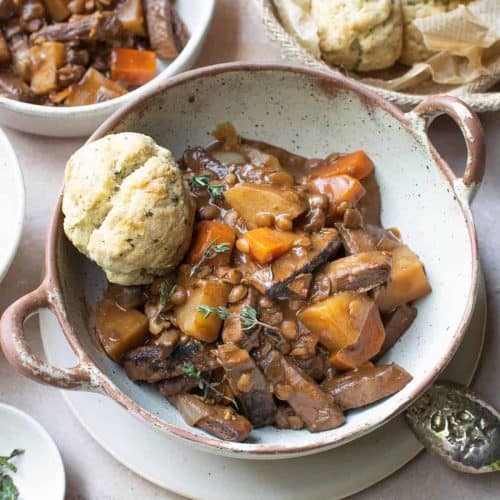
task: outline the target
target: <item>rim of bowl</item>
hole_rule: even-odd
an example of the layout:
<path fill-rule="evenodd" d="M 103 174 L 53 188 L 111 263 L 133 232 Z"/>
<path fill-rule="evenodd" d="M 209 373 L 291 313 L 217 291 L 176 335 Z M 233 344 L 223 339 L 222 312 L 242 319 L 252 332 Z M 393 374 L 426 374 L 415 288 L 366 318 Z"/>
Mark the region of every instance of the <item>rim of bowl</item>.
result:
<path fill-rule="evenodd" d="M 16 213 L 16 219 L 14 225 L 17 230 L 14 236 L 6 246 L 6 258 L 0 269 L 0 284 L 8 272 L 15 257 L 20 244 L 24 226 L 25 210 L 26 196 L 23 176 L 20 164 L 14 149 L 10 141 L 4 131 L 0 127 L 0 143 L 5 147 L 6 153 L 6 162 L 13 173 L 17 191 L 13 194 L 18 197 L 18 202 L 15 207 Z"/>
<path fill-rule="evenodd" d="M 261 444 L 224 441 L 209 435 L 199 435 L 170 423 L 166 422 L 142 407 L 117 387 L 95 364 L 86 353 L 65 313 L 58 270 L 58 242 L 63 219 L 61 191 L 50 222 L 46 251 L 46 282 L 50 283 L 51 290 L 61 298 L 55 302 L 55 310 L 65 336 L 69 342 L 83 357 L 99 384 L 99 389 L 130 411 L 141 417 L 152 425 L 173 436 L 201 446 L 207 450 L 241 458 L 287 458 L 315 453 L 336 447 L 363 436 L 379 427 L 403 411 L 422 395 L 448 364 L 461 343 L 472 313 L 478 285 L 478 246 L 471 211 L 462 196 L 457 195 L 455 199 L 461 210 L 467 227 L 471 249 L 471 286 L 468 292 L 466 305 L 461 315 L 460 322 L 446 355 L 437 361 L 433 370 L 423 378 L 407 397 L 376 422 L 370 425 L 362 424 L 338 437 L 326 436 L 309 444 Z M 152 97 L 192 80 L 233 72 L 261 72 L 272 71 L 301 74 L 315 79 L 325 85 L 327 91 L 330 84 L 333 89 L 346 89 L 356 93 L 367 106 L 378 106 L 393 116 L 420 142 L 423 134 L 417 132 L 408 116 L 396 106 L 359 82 L 340 75 L 332 75 L 319 70 L 288 64 L 250 64 L 237 62 L 210 66 L 188 71 L 171 78 L 155 89 L 150 90 L 114 113 L 91 135 L 87 142 L 91 142 L 107 134 L 126 116 L 132 112 L 138 112 Z M 457 178 L 449 166 L 439 154 L 425 132 L 426 139 L 434 164 L 443 174 L 451 189 L 456 193 L 455 183 Z M 322 436 L 330 431 L 315 434 Z"/>
<path fill-rule="evenodd" d="M 216 0 L 204 0 L 208 5 L 208 14 L 202 22 L 202 26 L 194 33 L 190 37 L 186 45 L 179 54 L 165 69 L 160 72 L 151 80 L 145 84 L 117 98 L 94 104 L 66 107 L 49 106 L 40 104 L 34 104 L 21 101 L 17 101 L 0 95 L 0 106 L 4 106 L 10 110 L 32 115 L 47 115 L 55 117 L 77 114 L 81 116 L 92 115 L 97 112 L 103 112 L 121 107 L 133 100 L 139 99 L 143 92 L 155 91 L 159 89 L 162 84 L 171 77 L 179 73 L 186 62 L 199 47 L 205 36 L 212 21 L 216 3 Z"/>

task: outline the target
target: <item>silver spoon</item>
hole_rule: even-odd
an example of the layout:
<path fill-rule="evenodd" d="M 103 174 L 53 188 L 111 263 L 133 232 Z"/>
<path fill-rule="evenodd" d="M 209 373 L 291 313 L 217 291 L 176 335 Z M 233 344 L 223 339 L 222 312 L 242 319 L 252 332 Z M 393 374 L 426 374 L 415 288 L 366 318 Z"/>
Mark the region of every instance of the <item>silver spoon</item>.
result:
<path fill-rule="evenodd" d="M 437 455 L 449 466 L 457 471 L 469 473 L 484 473 L 500 471 L 500 415 L 498 411 L 486 403 L 470 390 L 462 385 L 446 381 L 438 381 L 415 403 L 405 413 L 405 417 L 409 426 L 426 449 Z"/>

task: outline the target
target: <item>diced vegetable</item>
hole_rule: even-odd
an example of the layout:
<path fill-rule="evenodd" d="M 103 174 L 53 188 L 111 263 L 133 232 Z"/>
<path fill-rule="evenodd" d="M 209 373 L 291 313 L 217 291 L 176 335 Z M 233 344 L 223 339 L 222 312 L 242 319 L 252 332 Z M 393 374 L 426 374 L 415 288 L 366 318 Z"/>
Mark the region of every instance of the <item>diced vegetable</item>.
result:
<path fill-rule="evenodd" d="M 160 58 L 169 60 L 175 58 L 178 54 L 178 49 L 176 45 L 172 22 L 172 5 L 170 1 L 160 0 L 144 0 L 147 28 L 151 46 Z"/>
<path fill-rule="evenodd" d="M 246 232 L 243 238 L 248 243 L 250 256 L 258 262 L 262 264 L 266 264 L 279 257 L 291 249 L 297 237 L 294 233 L 278 231 L 266 227 L 262 227 Z"/>
<path fill-rule="evenodd" d="M 129 31 L 138 36 L 144 36 L 146 35 L 144 19 L 143 5 L 141 0 L 127 0 L 117 7 L 117 12 L 118 18 L 125 30 Z"/>
<path fill-rule="evenodd" d="M 33 46 L 30 50 L 32 74 L 31 81 L 31 88 L 34 93 L 38 95 L 45 95 L 56 89 L 58 84 L 57 75 L 57 69 L 64 65 L 66 58 L 66 53 L 65 44 L 58 42 L 46 42 L 42 44 Z"/>
<path fill-rule="evenodd" d="M 365 224 L 381 225 L 381 196 L 379 186 L 375 177 L 375 173 L 373 172 L 362 180 L 362 184 L 366 192 L 358 204 L 358 208 L 362 211 Z"/>
<path fill-rule="evenodd" d="M 323 271 L 329 278 L 331 283 L 331 293 L 351 290 L 359 292 L 365 292 L 386 283 L 388 279 L 391 267 L 391 256 L 389 252 L 372 251 L 360 253 L 335 260 L 326 265 Z"/>
<path fill-rule="evenodd" d="M 206 403 L 200 397 L 190 394 L 180 394 L 175 396 L 170 397 L 169 400 L 177 409 L 189 425 L 198 427 L 213 435 L 223 440 L 239 442 L 245 440 L 249 435 L 252 430 L 252 426 L 248 419 L 237 413 L 230 407 L 219 405 L 211 405 Z"/>
<path fill-rule="evenodd" d="M 67 2 L 64 0 L 42 0 L 50 16 L 53 20 L 58 22 L 63 21 L 69 17 L 71 13 L 67 6 Z"/>
<path fill-rule="evenodd" d="M 14 72 L 22 78 L 26 82 L 30 82 L 31 72 L 31 63 L 30 50 L 27 38 L 23 36 L 19 36 L 14 39 L 9 41 L 9 46 L 12 59 L 12 65 Z"/>
<path fill-rule="evenodd" d="M 276 412 L 276 406 L 268 383 L 248 351 L 233 344 L 222 344 L 218 346 L 217 355 L 225 373 L 225 378 L 228 382 L 232 392 L 237 398 L 242 407 L 243 412 L 255 427 L 259 427 L 270 424 L 274 421 L 274 416 Z"/>
<path fill-rule="evenodd" d="M 295 412 L 305 423 L 311 432 L 324 431 L 340 426 L 345 420 L 341 410 L 335 403 L 331 395 L 321 390 L 319 386 L 299 369 L 296 365 L 276 349 L 257 351 L 256 357 L 257 363 L 267 379 L 274 387 L 275 396 L 289 404 Z"/>
<path fill-rule="evenodd" d="M 10 61 L 11 57 L 9 48 L 5 38 L 2 32 L 0 30 L 0 65 L 2 65 Z"/>
<path fill-rule="evenodd" d="M 286 216 L 292 220 L 296 218 L 306 210 L 306 201 L 294 190 L 285 188 L 281 188 L 273 185 L 263 184 L 240 183 L 226 191 L 224 194 L 226 200 L 231 207 L 236 210 L 246 223 L 249 229 L 253 229 L 258 227 L 256 220 L 257 214 L 262 212 L 269 213 L 275 216 Z"/>
<path fill-rule="evenodd" d="M 311 273 L 317 268 L 332 258 L 339 250 L 341 246 L 341 242 L 336 230 L 332 228 L 326 228 L 311 235 L 311 246 L 297 248 L 297 251 L 290 251 L 273 261 L 270 269 L 266 267 L 255 271 L 250 277 L 250 282 L 260 293 L 269 295 L 270 297 L 284 299 L 289 299 L 292 293 L 288 287 L 299 275 L 304 274 Z"/>
<path fill-rule="evenodd" d="M 354 371 L 350 371 L 340 376 L 328 378 L 321 384 L 322 389 L 326 391 L 332 395 L 339 406 L 344 410 L 361 407 L 367 405 L 398 392 L 403 388 L 412 380 L 412 376 L 402 368 L 395 364 L 377 366 L 369 365 L 365 365 Z"/>
<path fill-rule="evenodd" d="M 360 150 L 349 154 L 343 155 L 335 159 L 328 160 L 312 170 L 311 174 L 315 177 L 326 177 L 345 174 L 360 180 L 368 176 L 374 169 L 373 163 L 364 151 Z"/>
<path fill-rule="evenodd" d="M 7 97 L 11 99 L 20 100 L 27 102 L 36 102 L 37 98 L 25 81 L 15 74 L 15 73 L 8 70 L 2 70 L 0 73 L 0 95 Z"/>
<path fill-rule="evenodd" d="M 413 252 L 405 245 L 401 245 L 392 250 L 392 254 L 393 262 L 389 281 L 385 288 L 382 288 L 376 297 L 376 302 L 381 312 L 390 312 L 398 306 L 421 298 L 431 292 L 431 287 L 425 273 L 424 268 L 417 255 Z"/>
<path fill-rule="evenodd" d="M 126 89 L 117 83 L 107 78 L 98 71 L 91 67 L 87 71 L 80 81 L 73 89 L 72 93 L 65 99 L 65 104 L 69 106 L 74 106 L 92 104 L 115 98 L 126 93 Z"/>
<path fill-rule="evenodd" d="M 336 369 L 353 369 L 365 363 L 379 352 L 385 337 L 384 328 L 376 305 L 373 300 L 362 294 L 350 292 L 344 292 L 307 307 L 299 313 L 299 319 L 312 333 L 318 335 L 319 342 L 332 352 L 330 362 Z"/>
<path fill-rule="evenodd" d="M 69 95 L 71 95 L 72 90 L 71 86 L 68 86 L 60 91 L 52 92 L 49 97 L 50 97 L 51 102 L 55 103 L 53 104 L 58 104 L 63 102 Z"/>
<path fill-rule="evenodd" d="M 0 20 L 4 21 L 8 19 L 16 13 L 17 7 L 16 2 L 13 1 L 15 0 L 0 0 Z"/>
<path fill-rule="evenodd" d="M 218 253 L 213 258 L 207 259 L 207 264 L 212 265 L 227 265 L 229 264 L 232 251 L 236 237 L 236 231 L 229 225 L 214 221 L 201 221 L 197 226 L 196 232 L 189 252 L 187 256 L 187 262 L 191 264 L 198 264 L 202 259 L 209 246 L 213 245 L 227 244 L 229 247 L 227 251 Z"/>
<path fill-rule="evenodd" d="M 96 329 L 100 340 L 107 354 L 115 361 L 119 361 L 126 352 L 143 344 L 146 338 L 148 331 L 148 318 L 142 313 L 135 309 L 130 309 L 126 310 L 119 308 L 113 300 L 104 300 L 99 303 L 96 313 Z"/>
<path fill-rule="evenodd" d="M 176 317 L 178 326 L 182 332 L 191 337 L 207 342 L 214 342 L 217 338 L 221 329 L 222 321 L 216 314 L 211 314 L 207 317 L 198 311 L 199 306 L 203 304 L 214 307 L 222 306 L 226 306 L 231 286 L 220 281 L 201 281 L 197 287 L 188 289 L 188 297 L 186 303 L 175 310 Z M 185 285 L 181 278 L 180 284 Z"/>
<path fill-rule="evenodd" d="M 150 51 L 121 48 L 114 48 L 111 53 L 111 75 L 112 79 L 130 85 L 138 86 L 146 83 L 156 76 L 156 56 L 154 52 Z"/>
<path fill-rule="evenodd" d="M 229 151 L 218 151 L 211 155 L 214 159 L 224 165 L 241 165 L 246 163 L 247 161 L 245 157 L 241 153 L 237 152 Z"/>
<path fill-rule="evenodd" d="M 366 192 L 361 183 L 355 178 L 348 175 L 337 175 L 325 177 L 315 177 L 310 182 L 311 187 L 315 190 L 327 196 L 329 200 L 329 208 L 328 213 L 329 217 L 337 217 L 343 214 L 346 208 L 355 207 Z"/>
<path fill-rule="evenodd" d="M 414 307 L 407 304 L 399 305 L 390 315 L 387 315 L 383 318 L 386 335 L 385 339 L 378 356 L 379 357 L 389 350 L 410 327 L 417 315 L 417 309 Z"/>

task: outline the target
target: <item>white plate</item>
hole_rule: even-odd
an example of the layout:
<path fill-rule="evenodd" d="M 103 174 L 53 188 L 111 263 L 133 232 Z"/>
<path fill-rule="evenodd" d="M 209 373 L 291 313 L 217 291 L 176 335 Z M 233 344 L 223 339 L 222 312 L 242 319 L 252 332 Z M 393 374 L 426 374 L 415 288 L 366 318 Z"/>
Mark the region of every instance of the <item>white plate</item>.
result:
<path fill-rule="evenodd" d="M 2 129 L 0 129 L 0 283 L 7 272 L 17 250 L 22 232 L 25 206 L 25 193 L 23 180 L 19 164 L 14 151 L 10 143 Z"/>
<path fill-rule="evenodd" d="M 63 391 L 64 397 L 80 423 L 99 444 L 120 462 L 141 476 L 159 486 L 190 498 L 202 498 L 206 500 L 262 499 L 282 500 L 325 498 L 331 500 L 353 494 L 372 485 L 393 473 L 417 455 L 423 449 L 405 423 L 403 417 L 398 417 L 370 434 L 336 449 L 319 454 L 295 459 L 262 461 L 233 459 L 205 453 L 172 439 L 133 416 L 111 399 L 99 395 L 79 392 Z M 461 346 L 442 377 L 469 385 L 476 368 L 482 348 L 486 323 L 486 295 L 484 281 L 481 275 L 477 304 L 467 333 Z M 57 322 L 51 313 L 44 311 L 39 315 L 43 344 L 49 363 L 61 366 L 70 366 L 74 361 L 74 355 L 68 346 Z M 363 474 L 352 474 L 353 462 Z M 380 454 L 381 446 L 385 452 Z"/>
<path fill-rule="evenodd" d="M 65 476 L 63 463 L 56 445 L 45 429 L 35 420 L 30 416 L 14 407 L 0 403 L 0 455 L 9 455 L 14 448 L 23 449 L 24 453 L 13 460 L 18 469 L 16 473 L 10 473 L 20 493 L 20 500 L 63 500 L 65 492 Z"/>

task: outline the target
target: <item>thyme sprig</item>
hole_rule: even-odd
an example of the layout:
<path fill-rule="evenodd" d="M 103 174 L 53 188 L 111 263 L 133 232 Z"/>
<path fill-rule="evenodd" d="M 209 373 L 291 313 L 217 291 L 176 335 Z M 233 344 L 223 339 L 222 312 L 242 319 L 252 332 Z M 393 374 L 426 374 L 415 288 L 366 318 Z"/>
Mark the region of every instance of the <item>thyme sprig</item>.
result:
<path fill-rule="evenodd" d="M 210 183 L 210 176 L 207 174 L 200 174 L 192 178 L 190 182 L 191 186 L 196 189 L 206 189 L 212 199 L 222 198 L 224 194 L 224 186 Z"/>
<path fill-rule="evenodd" d="M 16 500 L 19 496 L 19 492 L 11 476 L 7 472 L 17 473 L 17 467 L 10 461 L 15 457 L 24 453 L 24 450 L 20 449 L 14 449 L 9 456 L 0 456 L 0 500 Z"/>
<path fill-rule="evenodd" d="M 208 318 L 212 313 L 224 321 L 230 317 L 237 317 L 240 321 L 243 330 L 248 331 L 253 329 L 257 326 L 261 326 L 269 332 L 278 336 L 280 343 L 285 342 L 280 329 L 259 320 L 257 310 L 250 306 L 245 306 L 239 313 L 231 312 L 226 306 L 217 306 L 217 307 L 201 304 L 198 308 L 198 312 L 204 315 L 204 318 Z"/>
<path fill-rule="evenodd" d="M 173 285 L 167 293 L 167 288 L 168 284 L 167 281 L 163 281 L 160 285 L 160 304 L 161 308 L 165 307 L 166 303 L 167 303 L 168 299 L 170 299 L 175 292 L 176 288 L 176 285 Z"/>
<path fill-rule="evenodd" d="M 238 405 L 235 399 L 227 396 L 221 391 L 217 387 L 221 384 L 218 382 L 212 382 L 208 380 L 204 377 L 202 373 L 192 362 L 188 362 L 182 367 L 182 371 L 185 375 L 194 379 L 197 383 L 198 388 L 203 391 L 203 399 L 206 400 L 210 391 L 211 391 L 218 396 L 230 402 L 238 411 Z"/>
<path fill-rule="evenodd" d="M 228 252 L 230 249 L 230 245 L 227 243 L 221 243 L 217 244 L 215 239 L 206 247 L 199 261 L 195 264 L 191 270 L 190 277 L 197 273 L 200 268 L 208 261 L 216 257 L 217 255 Z"/>

